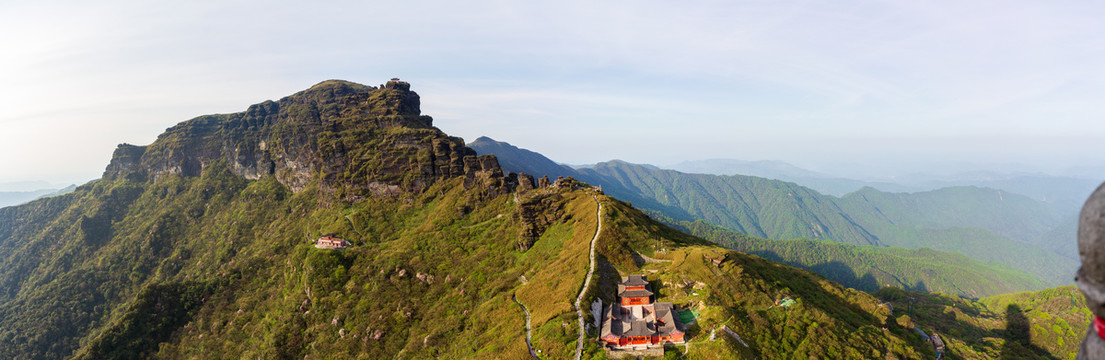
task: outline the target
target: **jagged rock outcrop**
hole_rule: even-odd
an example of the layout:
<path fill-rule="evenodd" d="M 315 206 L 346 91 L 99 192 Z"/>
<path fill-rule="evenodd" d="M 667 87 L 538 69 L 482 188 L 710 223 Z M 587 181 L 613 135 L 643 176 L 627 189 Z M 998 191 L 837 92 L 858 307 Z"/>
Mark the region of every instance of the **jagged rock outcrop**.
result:
<path fill-rule="evenodd" d="M 556 181 L 551 186 L 556 187 L 562 189 L 571 189 L 579 184 L 579 182 L 575 180 L 571 175 L 567 177 L 558 177 Z"/>
<path fill-rule="evenodd" d="M 146 147 L 142 146 L 137 146 L 123 143 L 119 145 L 113 154 L 112 159 L 107 167 L 103 176 L 105 178 L 112 179 L 123 174 L 132 174 L 138 172 L 140 169 L 142 155 L 145 153 Z"/>
<path fill-rule="evenodd" d="M 518 184 L 517 189 L 519 191 L 525 191 L 535 189 L 536 185 L 533 176 L 527 174 L 521 173 L 517 175 L 517 180 Z"/>
<path fill-rule="evenodd" d="M 351 197 L 394 195 L 406 191 L 422 191 L 440 178 L 465 177 L 465 184 L 487 186 L 494 194 L 512 190 L 513 183 L 504 179 L 503 172 L 494 156 L 479 156 L 459 138 L 448 136 L 432 126 L 432 117 L 420 114 L 420 97 L 410 89 L 409 83 L 394 79 L 376 88 L 338 80 L 329 80 L 278 101 L 265 101 L 239 113 L 201 116 L 171 127 L 149 146 L 121 145 L 104 173 L 106 179 L 128 176 L 154 181 L 164 176 L 197 176 L 213 164 L 223 162 L 234 174 L 253 180 L 271 175 L 295 192 L 301 191 L 317 178 L 323 190 L 343 189 Z"/>
<path fill-rule="evenodd" d="M 563 210 L 564 199 L 558 192 L 536 192 L 520 200 L 519 211 L 514 214 L 522 225 L 522 230 L 520 234 L 517 246 L 519 250 L 527 250 L 539 239 L 548 227 L 557 222 L 563 220 L 565 215 Z"/>

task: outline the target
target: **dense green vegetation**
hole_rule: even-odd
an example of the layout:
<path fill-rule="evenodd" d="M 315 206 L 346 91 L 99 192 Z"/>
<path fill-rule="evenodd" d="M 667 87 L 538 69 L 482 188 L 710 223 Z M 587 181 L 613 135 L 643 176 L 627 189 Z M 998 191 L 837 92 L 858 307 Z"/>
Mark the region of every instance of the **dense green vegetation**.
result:
<path fill-rule="evenodd" d="M 875 234 L 886 245 L 910 248 L 927 247 L 938 250 L 956 252 L 983 262 L 1000 262 L 1044 278 L 1051 284 L 1068 284 L 1072 282 L 1074 269 L 1078 263 L 1076 259 L 1045 250 L 1045 247 L 1056 248 L 1065 246 L 1051 245 L 1050 242 L 1076 244 L 1075 237 L 1046 237 L 1042 234 L 1059 230 L 1056 224 L 1062 224 L 1062 218 L 1047 205 L 1020 195 L 1005 193 L 998 190 L 970 187 L 956 187 L 909 194 L 890 194 L 866 188 L 841 198 L 838 203 L 856 223 Z"/>
<path fill-rule="evenodd" d="M 672 301 L 696 318 L 688 327 L 690 346 L 669 349 L 667 358 L 712 359 L 866 358 L 921 359 L 933 353 L 872 295 L 842 286 L 814 273 L 717 246 L 657 222 L 631 206 L 589 188 L 516 188 L 491 157 L 477 158 L 418 114 L 416 98 L 405 83 L 391 82 L 383 90 L 339 82 L 327 82 L 292 97 L 251 107 L 246 113 L 201 117 L 174 127 L 148 147 L 121 146 L 103 178 L 67 194 L 0 210 L 0 359 L 48 358 L 115 359 L 149 358 L 378 359 L 382 358 L 527 359 L 523 313 L 513 300 L 525 305 L 533 316 L 534 345 L 547 358 L 568 358 L 575 352 L 578 329 L 572 302 L 587 274 L 589 242 L 598 227 L 597 202 L 604 203 L 595 277 L 584 301 L 611 300 L 616 279 L 627 273 L 648 273 L 660 301 Z M 311 241 L 326 233 L 337 233 L 354 244 L 347 250 L 317 249 Z M 584 359 L 607 358 L 589 327 Z M 784 308 L 771 305 L 783 297 L 795 298 L 797 304 Z M 1007 301 L 1031 305 L 1032 299 L 1013 298 Z M 722 326 L 743 339 L 730 338 Z"/>
<path fill-rule="evenodd" d="M 891 288 L 881 290 L 874 295 L 892 303 L 897 322 L 908 327 L 915 326 L 930 334 L 934 332 L 940 336 L 947 345 L 948 359 L 1074 359 L 1092 316 L 1091 312 L 1086 308 L 1081 293 L 1072 285 L 1042 291 L 1008 294 L 985 298 L 975 301 L 937 293 L 914 292 Z"/>
<path fill-rule="evenodd" d="M 843 198 L 826 196 L 795 184 L 753 177 L 687 174 L 618 162 L 608 162 L 582 171 L 587 182 L 601 176 L 604 190 L 642 206 L 681 221 L 701 220 L 749 235 L 774 239 L 808 238 L 829 240 L 860 245 L 896 246 L 906 248 L 926 247 L 937 250 L 959 253 L 983 262 L 1000 262 L 1043 278 L 1050 284 L 1070 284 L 1077 261 L 1042 249 L 1028 242 L 1038 240 L 1058 219 L 1049 206 L 1015 194 L 1000 194 L 996 190 L 968 187 L 943 189 L 931 192 L 900 194 L 883 193 L 869 188 Z"/>
<path fill-rule="evenodd" d="M 618 161 L 600 163 L 590 168 L 575 170 L 559 166 L 537 153 L 527 152 L 501 142 L 484 141 L 472 144 L 479 153 L 516 158 L 506 170 L 522 172 L 563 168 L 561 175 L 570 175 L 602 187 L 608 194 L 677 221 L 701 221 L 755 237 L 774 239 L 818 239 L 860 245 L 892 246 L 911 249 L 924 248 L 961 254 L 983 263 L 998 262 L 1043 279 L 1048 286 L 1070 284 L 1078 261 L 1073 255 L 1072 222 L 1049 205 L 1024 196 L 986 188 L 960 187 L 905 194 L 886 193 L 867 188 L 840 198 L 824 195 L 793 183 L 748 176 L 724 176 L 684 173 Z M 1038 286 L 1006 289 L 1014 291 L 1034 290 Z M 978 289 L 979 294 L 990 292 Z"/>
<path fill-rule="evenodd" d="M 696 322 L 687 330 L 692 336 L 688 358 L 756 358 L 767 359 L 816 358 L 923 358 L 926 349 L 918 342 L 912 341 L 909 332 L 899 327 L 882 330 L 891 319 L 885 308 L 880 308 L 877 300 L 866 293 L 846 288 L 811 272 L 797 269 L 758 257 L 720 248 L 655 222 L 644 214 L 616 201 L 610 201 L 604 222 L 609 228 L 600 239 L 600 284 L 607 284 L 606 288 L 597 288 L 598 296 L 608 303 L 613 300 L 615 277 L 627 273 L 646 273 L 659 295 L 657 301 L 671 301 L 681 308 L 697 312 Z M 785 296 L 798 299 L 798 305 L 786 308 L 772 307 L 773 303 Z M 737 333 L 748 346 L 732 339 L 721 329 L 723 325 Z M 732 355 L 717 353 L 719 345 L 723 349 L 736 350 Z M 724 345 L 708 340 L 712 331 Z M 644 255 L 653 261 L 642 261 Z"/>
<path fill-rule="evenodd" d="M 871 225 L 863 222 L 881 219 L 893 224 L 906 224 L 922 228 L 963 227 L 974 227 L 987 230 L 1001 236 L 1022 242 L 1036 241 L 1036 235 L 1049 231 L 1061 218 L 1045 203 L 1039 202 L 1022 195 L 991 189 L 972 187 L 949 187 L 931 191 L 911 193 L 886 193 L 868 187 L 841 197 L 838 203 L 864 227 Z"/>
<path fill-rule="evenodd" d="M 912 249 L 856 245 L 820 240 L 797 239 L 787 240 L 769 240 L 751 237 L 697 221 L 674 224 L 680 229 L 728 248 L 816 272 L 837 283 L 862 291 L 873 292 L 887 286 L 923 291 L 933 291 L 973 298 L 1016 292 L 1025 289 L 1039 290 L 1046 288 L 1046 283 L 1041 279 L 999 263 L 982 263 L 958 254 L 924 248 Z"/>
<path fill-rule="evenodd" d="M 2 357 L 61 358 L 75 351 L 79 358 L 192 357 L 215 353 L 267 358 L 312 358 L 318 355 L 369 358 L 393 357 L 510 358 L 525 354 L 521 312 L 509 299 L 513 293 L 534 313 L 535 346 L 552 357 L 569 356 L 574 348 L 574 312 L 569 305 L 585 274 L 587 244 L 594 230 L 594 200 L 584 192 L 550 193 L 545 189 L 519 196 L 555 196 L 566 214 L 526 252 L 515 247 L 520 227 L 512 194 L 487 199 L 458 179 L 439 182 L 424 192 L 343 204 L 311 187 L 295 195 L 271 178 L 250 183 L 215 165 L 196 178 L 168 177 L 151 184 L 123 180 L 95 182 L 64 199 L 68 216 L 88 219 L 86 203 L 118 216 L 108 222 L 112 236 L 64 269 L 50 266 L 65 258 L 59 251 L 41 253 L 44 262 L 25 257 L 6 257 L 5 262 L 33 267 L 30 278 L 47 278 L 39 291 L 23 288 L 4 303 Z M 693 358 L 712 358 L 733 351 L 769 358 L 785 356 L 787 348 L 827 356 L 839 354 L 894 353 L 903 358 L 916 358 L 915 344 L 900 341 L 901 334 L 868 334 L 886 319 L 878 315 L 872 297 L 844 288 L 812 274 L 715 247 L 656 223 L 635 210 L 606 198 L 606 225 L 599 248 L 608 270 L 641 271 L 631 254 L 641 253 L 678 259 L 663 277 L 686 276 L 712 290 L 677 301 L 703 310 L 700 326 L 721 326 L 774 335 L 753 340 L 753 350 L 734 348 L 727 342 L 705 343 L 684 354 Z M 781 292 L 824 302 L 780 317 L 760 310 Z M 345 234 L 357 245 L 347 251 L 315 250 L 307 240 L 327 231 Z M 6 237 L 3 245 L 36 245 L 55 234 L 47 229 L 16 241 Z M 853 334 L 844 339 L 811 331 L 810 322 L 834 334 Z M 48 204 L 51 199 L 5 210 L 5 214 Z M 603 356 L 597 345 L 587 344 L 589 356 Z M 68 313 L 74 307 L 88 309 L 81 318 Z M 723 258 L 719 269 L 706 258 Z M 603 281 L 609 286 L 614 273 L 607 272 Z M 28 214 L 37 220 L 53 213 Z M 78 246 L 87 242 L 76 239 L 65 242 Z M 668 247 L 665 253 L 650 251 L 658 246 Z M 612 296 L 595 289 L 592 296 Z M 52 222 L 64 225 L 65 215 Z"/>
<path fill-rule="evenodd" d="M 79 201 L 66 212 L 78 219 L 97 218 L 81 214 L 86 200 L 102 211 L 119 202 L 112 212 L 125 214 L 107 222 L 112 235 L 85 256 L 68 257 L 64 250 L 37 253 L 45 262 L 22 256 L 5 257 L 4 269 L 38 266 L 27 277 L 42 280 L 42 285 L 24 288 L 4 305 L 2 357 L 62 357 L 80 346 L 82 358 L 130 358 L 135 354 L 156 354 L 160 357 L 193 356 L 215 351 L 272 358 L 302 358 L 305 353 L 341 353 L 376 358 L 405 351 L 422 356 L 468 357 L 475 349 L 449 349 L 413 341 L 431 335 L 457 346 L 476 346 L 492 355 L 514 348 L 521 317 L 510 304 L 507 290 L 517 282 L 511 253 L 519 225 L 510 217 L 495 217 L 510 210 L 510 201 L 479 200 L 479 191 L 467 190 L 457 180 L 445 182 L 417 197 L 371 200 L 343 206 L 314 189 L 293 195 L 272 178 L 251 183 L 213 166 L 199 178 L 169 177 L 152 184 L 138 184 L 125 180 L 98 182 L 74 194 Z M 313 249 L 308 240 L 328 231 L 348 235 L 358 246 L 343 252 Z M 47 229 L 39 235 L 6 238 L 3 245 L 36 245 L 56 234 Z M 464 342 L 447 341 L 467 327 L 473 337 L 488 337 Z M 455 209 L 471 200 L 476 210 L 464 215 Z M 505 326 L 511 330 L 496 335 L 483 329 Z M 78 228 L 96 221 L 75 220 L 68 228 Z M 64 245 L 79 246 L 88 241 L 67 238 Z M 60 269 L 54 265 L 69 258 L 75 263 Z M 511 316 L 489 315 L 497 310 Z M 173 341 L 157 346 L 175 333 Z M 63 217 L 53 221 L 58 224 L 69 222 Z M 78 317 L 70 309 L 84 309 Z M 197 296 L 202 306 L 195 310 Z"/>
<path fill-rule="evenodd" d="M 954 174 L 928 174 L 918 173 L 892 180 L 870 181 L 842 178 L 797 167 L 781 161 L 747 161 L 732 159 L 710 159 L 684 162 L 664 167 L 686 173 L 725 175 L 747 175 L 796 183 L 824 194 L 842 197 L 866 187 L 872 187 L 884 192 L 899 193 L 930 191 L 948 187 L 973 186 L 1001 190 L 1026 196 L 1054 207 L 1060 215 L 1070 218 L 1075 216 L 1090 193 L 1101 184 L 1101 179 L 1038 174 L 976 171 Z M 1077 249 L 1068 255 L 1077 255 Z"/>
<path fill-rule="evenodd" d="M 575 350 L 577 327 L 570 303 L 583 284 L 590 238 L 597 228 L 595 193 L 584 190 L 545 188 L 515 191 L 492 158 L 476 158 L 417 114 L 417 97 L 398 81 L 380 90 L 341 82 L 327 82 L 292 97 L 253 106 L 245 113 L 205 116 L 174 126 L 148 147 L 121 146 L 103 178 L 68 194 L 0 210 L 0 358 L 204 358 L 216 354 L 245 358 L 288 359 L 336 358 L 526 358 L 522 312 L 512 298 L 526 305 L 533 315 L 534 345 L 550 358 L 568 357 Z M 902 332 L 871 332 L 886 319 L 875 310 L 873 297 L 843 287 L 810 273 L 716 247 L 657 223 L 631 207 L 598 194 L 607 203 L 599 248 L 603 268 L 588 298 L 607 297 L 618 271 L 640 271 L 636 255 L 679 256 L 669 270 L 712 289 L 682 305 L 703 308 L 700 326 L 724 324 L 751 334 L 772 334 L 784 343 L 763 336 L 751 349 L 726 341 L 700 341 L 682 355 L 692 358 L 730 358 L 735 353 L 777 359 L 793 350 L 817 356 L 886 353 L 902 358 L 918 358 L 915 344 L 901 341 Z M 808 299 L 811 308 L 781 316 L 758 313 L 763 305 L 783 291 Z M 325 233 L 339 233 L 355 245 L 346 251 L 316 249 L 310 242 Z M 584 345 L 586 358 L 606 357 L 593 338 Z"/>

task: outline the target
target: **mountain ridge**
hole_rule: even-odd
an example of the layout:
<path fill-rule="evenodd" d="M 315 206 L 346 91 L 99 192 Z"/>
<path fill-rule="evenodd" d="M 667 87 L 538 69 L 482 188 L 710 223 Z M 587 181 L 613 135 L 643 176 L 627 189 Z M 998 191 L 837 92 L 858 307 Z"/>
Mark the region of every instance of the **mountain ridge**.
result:
<path fill-rule="evenodd" d="M 1092 177 L 1072 175 L 1051 175 L 1037 172 L 983 171 L 963 172 L 941 175 L 914 173 L 886 179 L 870 179 L 862 180 L 826 174 L 803 168 L 781 161 L 770 160 L 752 161 L 720 158 L 694 161 L 687 161 L 662 167 L 683 172 L 716 175 L 746 175 L 797 183 L 828 195 L 843 197 L 864 187 L 872 187 L 884 192 L 907 193 L 931 191 L 946 187 L 971 186 L 991 188 L 1020 194 L 1054 205 L 1060 212 L 1076 214 L 1085 198 L 1101 183 Z"/>
<path fill-rule="evenodd" d="M 0 192 L 0 208 L 10 206 L 17 205 L 43 197 L 61 195 L 70 191 L 76 188 L 76 185 L 71 185 L 60 189 L 43 189 L 31 191 L 14 191 Z"/>
<path fill-rule="evenodd" d="M 826 239 L 860 245 L 895 246 L 910 248 L 925 247 L 959 253 L 983 262 L 1001 262 L 1015 268 L 1024 269 L 1054 285 L 1070 284 L 1077 261 L 1070 254 L 1071 245 L 1051 244 L 1051 239 L 1041 238 L 1048 231 L 1045 219 L 1057 219 L 1051 208 L 1037 205 L 1023 196 L 1006 194 L 1024 207 L 1004 210 L 1019 217 L 987 219 L 979 212 L 959 212 L 970 219 L 950 217 L 934 220 L 933 214 L 923 215 L 939 204 L 954 205 L 955 197 L 939 195 L 955 190 L 910 194 L 871 192 L 840 198 L 824 195 L 793 183 L 739 175 L 723 176 L 700 174 L 684 174 L 673 170 L 655 169 L 618 161 L 610 161 L 562 174 L 602 186 L 606 192 L 643 208 L 659 212 L 676 221 L 694 221 L 700 219 L 712 224 L 757 237 L 776 239 L 808 238 Z M 973 200 L 965 205 L 1003 209 L 998 200 L 1001 195 L 993 190 L 975 188 L 967 192 Z M 1012 221 L 1011 227 L 1024 229 L 1016 241 L 1007 237 L 1011 235 L 1002 221 Z M 529 159 L 529 163 L 554 163 L 534 152 L 538 157 Z M 470 144 L 479 154 L 492 154 L 478 144 Z M 1066 255 L 1054 254 L 1037 244 L 1052 246 Z M 527 168 L 509 168 L 510 171 L 526 172 Z M 499 146 L 498 151 L 510 151 L 510 147 Z M 892 210 L 890 218 L 882 212 Z"/>
<path fill-rule="evenodd" d="M 406 86 L 373 88 L 326 81 L 301 96 L 257 104 L 240 113 L 201 116 L 173 127 L 148 146 L 121 145 L 102 178 L 79 187 L 72 193 L 0 210 L 0 358 L 189 358 L 231 353 L 247 358 L 302 359 L 336 356 L 352 358 L 526 358 L 523 311 L 511 300 L 513 294 L 533 312 L 534 345 L 544 356 L 561 357 L 574 353 L 577 327 L 571 303 L 586 279 L 586 248 L 594 233 L 595 197 L 603 203 L 603 229 L 598 240 L 594 290 L 584 295 L 584 304 L 596 299 L 611 300 L 612 279 L 626 273 L 657 271 L 657 296 L 698 312 L 696 325 L 687 331 L 700 338 L 723 325 L 747 334 L 749 347 L 724 340 L 669 351 L 699 360 L 733 357 L 786 358 L 792 354 L 825 357 L 889 354 L 896 358 L 918 359 L 930 353 L 901 326 L 879 331 L 892 315 L 871 295 L 842 287 L 812 273 L 718 247 L 660 224 L 624 203 L 571 180 L 538 186 L 530 176 L 503 174 L 495 157 L 473 155 L 459 139 L 447 136 L 414 110 Z M 333 232 L 353 243 L 347 250 L 317 249 L 311 241 Z M 785 313 L 764 310 L 783 293 L 800 298 L 798 306 Z M 602 349 L 591 338 L 582 346 L 587 357 L 602 357 Z M 637 263 L 640 256 L 671 260 L 653 264 Z M 698 288 L 674 285 L 691 280 Z"/>

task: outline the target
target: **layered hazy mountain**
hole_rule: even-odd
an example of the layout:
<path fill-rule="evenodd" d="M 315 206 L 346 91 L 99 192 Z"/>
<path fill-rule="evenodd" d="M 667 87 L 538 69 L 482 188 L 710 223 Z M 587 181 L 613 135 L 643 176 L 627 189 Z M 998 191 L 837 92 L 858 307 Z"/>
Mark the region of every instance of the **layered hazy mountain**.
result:
<path fill-rule="evenodd" d="M 933 174 L 914 174 L 897 178 L 893 181 L 867 181 L 836 177 L 802 168 L 781 161 L 747 161 L 728 159 L 711 159 L 685 162 L 665 167 L 682 172 L 723 175 L 747 175 L 793 182 L 825 194 L 847 198 L 854 192 L 869 192 L 867 188 L 873 188 L 883 192 L 934 193 L 947 188 L 969 186 L 994 189 L 1025 196 L 1051 206 L 1054 211 L 1043 216 L 1059 216 L 1047 219 L 1048 228 L 1014 234 L 1006 231 L 1007 236 L 1023 242 L 1027 242 L 1069 258 L 1077 259 L 1077 250 L 1073 241 L 1063 241 L 1076 238 L 1077 216 L 1084 201 L 1095 188 L 1101 184 L 1101 180 L 1082 176 L 1058 176 L 1035 173 L 982 171 L 957 173 L 945 175 Z M 1005 227 L 989 227 L 1002 233 Z M 1087 170 L 1087 174 L 1096 172 Z"/>
<path fill-rule="evenodd" d="M 76 189 L 76 185 L 70 185 L 70 186 L 58 189 L 43 189 L 28 191 L 0 191 L 0 207 L 4 207 L 21 204 L 33 200 L 44 197 L 62 195 L 70 192 Z"/>
<path fill-rule="evenodd" d="M 984 263 L 997 262 L 1038 276 L 1053 285 L 1071 284 L 1077 262 L 1069 215 L 1052 204 L 1007 191 L 973 186 L 963 186 L 911 193 L 890 193 L 867 187 L 840 197 L 826 195 L 795 183 L 752 176 L 692 174 L 617 161 L 610 161 L 585 168 L 573 169 L 561 166 L 543 156 L 485 138 L 468 145 L 479 153 L 517 158 L 507 170 L 520 172 L 543 171 L 548 175 L 571 176 L 602 187 L 607 193 L 677 222 L 701 221 L 752 236 L 773 239 L 821 239 L 857 245 L 893 246 L 911 249 L 926 248 L 961 254 Z M 548 168 L 561 172 L 550 175 Z M 799 172 L 784 166 L 787 171 Z"/>
<path fill-rule="evenodd" d="M 488 137 L 480 137 L 467 145 L 479 153 L 486 154 L 494 154 L 504 169 L 515 169 L 537 177 L 547 177 L 554 179 L 559 176 L 574 174 L 573 168 L 556 163 L 535 152 L 519 148 L 504 142 L 498 142 Z"/>
<path fill-rule="evenodd" d="M 13 205 L 17 205 L 49 194 L 55 193 L 58 189 L 42 189 L 44 190 L 27 191 L 0 192 L 0 207 L 4 207 Z"/>
<path fill-rule="evenodd" d="M 841 196 L 865 187 L 872 187 L 883 191 L 894 192 L 905 192 L 925 190 L 925 188 L 889 182 L 867 181 L 838 177 L 806 169 L 781 161 L 767 160 L 751 161 L 732 159 L 709 159 L 707 160 L 687 161 L 672 165 L 663 166 L 663 168 L 675 170 L 685 173 L 723 175 L 745 175 L 785 181 L 797 183 L 825 194 L 837 196 Z"/>
<path fill-rule="evenodd" d="M 1055 205 L 1061 213 L 1076 213 L 1089 194 L 1101 183 L 1101 179 L 1087 176 L 1060 176 L 1037 173 L 985 171 L 954 173 L 945 175 L 917 173 L 897 177 L 892 180 L 860 180 L 831 175 L 806 169 L 781 161 L 750 161 L 731 159 L 710 159 L 684 162 L 662 167 L 682 172 L 719 175 L 748 175 L 797 183 L 821 193 L 840 197 L 868 186 L 886 192 L 918 192 L 935 190 L 946 187 L 971 186 L 991 188 L 1021 194 L 1037 200 Z"/>

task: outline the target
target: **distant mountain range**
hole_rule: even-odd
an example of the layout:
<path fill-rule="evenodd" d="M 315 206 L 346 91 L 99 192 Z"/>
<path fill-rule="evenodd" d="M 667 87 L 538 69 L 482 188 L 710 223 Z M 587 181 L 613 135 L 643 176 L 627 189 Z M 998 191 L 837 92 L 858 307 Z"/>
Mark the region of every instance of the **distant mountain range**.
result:
<path fill-rule="evenodd" d="M 768 160 L 750 161 L 731 159 L 711 159 L 707 160 L 688 161 L 662 167 L 664 168 L 692 174 L 731 175 L 745 175 L 785 181 L 797 183 L 825 194 L 839 196 L 852 192 L 864 187 L 872 187 L 883 191 L 900 192 L 919 191 L 923 188 L 888 182 L 876 182 L 842 178 L 806 169 L 781 161 Z"/>
<path fill-rule="evenodd" d="M 53 196 L 65 194 L 76 189 L 76 185 L 71 185 L 61 189 L 46 189 L 31 191 L 14 191 L 0 192 L 0 207 L 12 206 L 24 203 L 29 201 L 48 196 Z"/>
<path fill-rule="evenodd" d="M 984 263 L 955 253 L 924 248 L 914 249 L 858 245 L 822 240 L 795 239 L 787 240 L 769 240 L 748 236 L 699 221 L 691 222 L 674 222 L 657 213 L 652 216 L 689 234 L 703 238 L 731 249 L 760 256 L 767 259 L 814 271 L 837 283 L 862 291 L 873 292 L 887 286 L 920 291 L 932 291 L 970 298 L 976 298 L 1045 288 L 1049 285 L 1041 278 L 1000 263 Z"/>
<path fill-rule="evenodd" d="M 661 167 L 687 173 L 722 175 L 746 175 L 793 182 L 825 194 L 840 197 L 865 187 L 869 187 L 888 192 L 919 192 L 957 186 L 975 186 L 1003 190 L 1029 196 L 1033 199 L 1057 205 L 1057 210 L 1075 213 L 1091 192 L 1101 183 L 1101 179 L 1085 177 L 1061 176 L 1027 173 L 1012 173 L 988 171 L 981 171 L 941 175 L 916 173 L 894 179 L 877 181 L 844 178 L 806 169 L 781 161 L 748 161 L 732 159 L 709 159 L 683 162 Z"/>
<path fill-rule="evenodd" d="M 493 154 L 503 160 L 505 170 L 552 177 L 569 176 L 603 187 L 605 192 L 643 209 L 657 212 L 677 222 L 698 220 L 752 236 L 773 239 L 821 239 L 860 245 L 925 248 L 958 253 L 979 261 L 1001 263 L 1040 277 L 1052 285 L 1071 284 L 1077 262 L 1069 216 L 1052 205 L 1015 193 L 982 187 L 962 186 L 915 193 L 889 193 L 866 187 L 842 197 L 826 195 L 795 183 L 751 176 L 692 174 L 618 161 L 609 161 L 585 168 L 573 169 L 559 164 L 537 153 L 484 137 L 468 145 L 481 154 Z M 801 172 L 790 167 L 770 163 L 773 167 L 792 172 Z"/>

